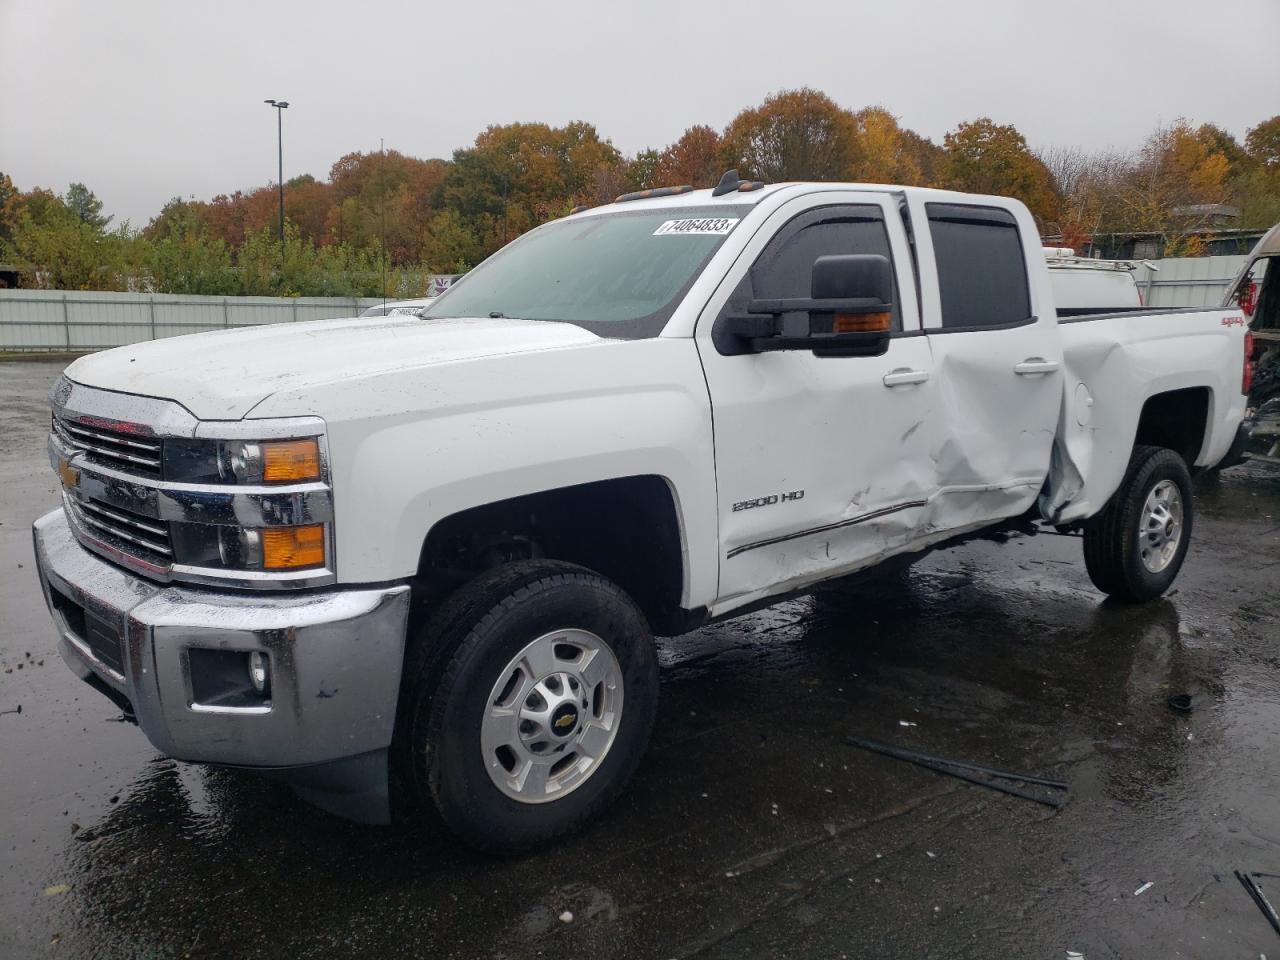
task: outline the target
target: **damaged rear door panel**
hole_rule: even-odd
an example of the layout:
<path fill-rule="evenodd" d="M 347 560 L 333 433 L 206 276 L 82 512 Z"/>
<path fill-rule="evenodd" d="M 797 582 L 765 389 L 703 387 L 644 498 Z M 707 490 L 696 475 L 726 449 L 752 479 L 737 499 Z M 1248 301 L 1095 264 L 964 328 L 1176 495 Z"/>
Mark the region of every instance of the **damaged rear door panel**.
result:
<path fill-rule="evenodd" d="M 938 492 L 929 507 L 923 533 L 969 530 L 1021 514 L 1031 506 L 1045 479 L 1062 396 L 1062 352 L 1044 270 L 1031 270 L 1042 263 L 1031 223 L 1020 223 L 1009 210 L 977 203 L 936 203 L 917 197 L 911 202 L 926 328 L 935 366 L 940 414 L 930 423 L 931 452 L 938 478 Z"/>

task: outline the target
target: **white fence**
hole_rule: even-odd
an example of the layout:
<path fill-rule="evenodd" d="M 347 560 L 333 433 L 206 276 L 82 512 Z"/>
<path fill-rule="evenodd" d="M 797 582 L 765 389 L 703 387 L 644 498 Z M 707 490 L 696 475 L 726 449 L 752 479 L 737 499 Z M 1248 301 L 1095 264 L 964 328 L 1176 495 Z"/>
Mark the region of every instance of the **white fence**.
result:
<path fill-rule="evenodd" d="M 353 316 L 382 300 L 378 298 L 305 298 L 227 297 L 71 291 L 0 290 L 0 351 L 93 351 L 148 340 L 216 329 Z"/>
<path fill-rule="evenodd" d="M 1153 261 L 1160 269 L 1155 273 L 1145 266 L 1139 266 L 1134 273 L 1146 304 L 1153 307 L 1215 306 L 1222 302 L 1232 281 L 1248 258 L 1244 255 L 1189 258 L 1170 258 Z"/>
<path fill-rule="evenodd" d="M 147 340 L 217 329 L 358 315 L 368 307 L 381 302 L 379 298 L 316 298 L 208 297 L 180 295 L 30 290 L 0 290 L 0 351 L 92 351 Z M 1242 256 L 1160 259 L 1156 273 L 1141 265 L 1134 273 L 1146 303 L 1154 307 L 1208 306 L 1219 304 L 1246 257 Z M 452 278 L 440 277 L 442 290 Z"/>

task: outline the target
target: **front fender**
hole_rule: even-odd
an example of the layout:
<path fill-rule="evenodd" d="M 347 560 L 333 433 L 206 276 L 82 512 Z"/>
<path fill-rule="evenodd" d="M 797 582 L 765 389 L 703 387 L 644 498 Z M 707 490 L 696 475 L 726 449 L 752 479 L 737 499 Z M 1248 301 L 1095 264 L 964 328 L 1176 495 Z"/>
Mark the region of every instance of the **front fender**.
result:
<path fill-rule="evenodd" d="M 636 341 L 607 341 L 570 349 L 509 355 L 330 385 L 291 402 L 285 397 L 272 406 L 325 408 L 333 466 L 336 560 L 339 583 L 385 582 L 414 575 L 426 535 L 437 522 L 457 512 L 504 499 L 588 482 L 638 475 L 660 475 L 671 487 L 682 535 L 685 562 L 684 606 L 713 600 L 717 577 L 716 516 L 710 406 L 699 360 L 691 339 L 653 339 Z"/>

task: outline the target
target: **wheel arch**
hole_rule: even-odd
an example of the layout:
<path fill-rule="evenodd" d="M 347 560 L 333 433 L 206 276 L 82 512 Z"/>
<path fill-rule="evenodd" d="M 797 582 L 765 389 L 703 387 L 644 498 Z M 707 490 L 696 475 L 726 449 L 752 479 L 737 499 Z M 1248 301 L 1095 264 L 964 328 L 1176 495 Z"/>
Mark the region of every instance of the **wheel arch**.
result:
<path fill-rule="evenodd" d="M 526 559 L 557 559 L 584 566 L 615 582 L 635 600 L 656 632 L 678 632 L 684 614 L 683 603 L 689 589 L 687 535 L 675 486 L 668 478 L 655 474 L 638 474 L 547 489 L 471 506 L 437 519 L 422 541 L 416 578 L 419 595 L 428 603 L 451 592 L 472 577 L 499 564 Z"/>
<path fill-rule="evenodd" d="M 1147 446 L 1165 447 L 1179 454 L 1191 469 L 1199 460 L 1209 439 L 1213 399 L 1212 390 L 1207 386 L 1194 386 L 1168 390 L 1149 395 L 1144 402 L 1136 424 L 1132 447 Z"/>

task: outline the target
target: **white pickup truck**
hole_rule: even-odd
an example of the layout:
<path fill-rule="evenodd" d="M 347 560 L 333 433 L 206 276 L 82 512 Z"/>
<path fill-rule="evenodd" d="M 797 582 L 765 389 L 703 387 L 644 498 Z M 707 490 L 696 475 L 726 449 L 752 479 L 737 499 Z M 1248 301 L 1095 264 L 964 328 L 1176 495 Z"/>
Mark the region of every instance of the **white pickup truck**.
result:
<path fill-rule="evenodd" d="M 901 555 L 911 555 L 1011 521 L 1082 531 L 1087 571 L 1101 591 L 1126 601 L 1150 600 L 1169 588 L 1189 547 L 1193 510 L 1189 471 L 1217 463 L 1234 441 L 1244 411 L 1245 319 L 1235 307 L 1058 318 L 1034 221 L 1019 201 L 915 188 L 829 183 L 761 185 L 729 173 L 714 191 L 665 187 L 539 226 L 487 260 L 417 316 L 327 321 L 204 334 L 129 346 L 76 360 L 55 388 L 49 455 L 63 485 L 63 506 L 34 523 L 38 567 L 67 664 L 131 713 L 158 750 L 183 760 L 277 771 L 323 807 L 370 822 L 432 803 L 455 830 L 477 846 L 520 850 L 559 837 L 603 809 L 635 771 L 655 718 L 658 677 L 652 634 L 674 635 Z"/>

